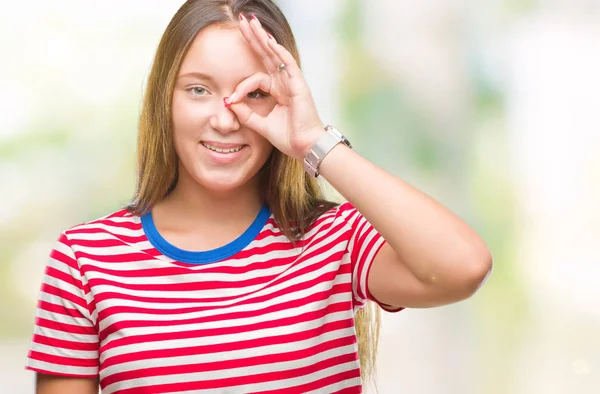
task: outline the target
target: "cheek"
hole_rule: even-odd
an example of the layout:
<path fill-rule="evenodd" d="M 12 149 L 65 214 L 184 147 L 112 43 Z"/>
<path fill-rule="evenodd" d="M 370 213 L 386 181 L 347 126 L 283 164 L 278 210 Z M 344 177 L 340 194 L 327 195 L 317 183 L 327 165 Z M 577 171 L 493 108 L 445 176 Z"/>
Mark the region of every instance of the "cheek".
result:
<path fill-rule="evenodd" d="M 198 102 L 178 97 L 175 95 L 173 100 L 172 111 L 172 115 L 175 137 L 183 137 L 187 135 L 192 136 L 197 136 L 198 129 L 207 122 L 209 118 L 209 114 L 207 110 L 206 105 L 202 105 Z"/>
<path fill-rule="evenodd" d="M 266 161 L 266 160 L 269 156 L 274 148 L 272 144 L 266 139 L 262 137 L 257 135 L 255 141 L 253 141 L 254 146 L 257 146 L 260 153 L 260 161 Z"/>

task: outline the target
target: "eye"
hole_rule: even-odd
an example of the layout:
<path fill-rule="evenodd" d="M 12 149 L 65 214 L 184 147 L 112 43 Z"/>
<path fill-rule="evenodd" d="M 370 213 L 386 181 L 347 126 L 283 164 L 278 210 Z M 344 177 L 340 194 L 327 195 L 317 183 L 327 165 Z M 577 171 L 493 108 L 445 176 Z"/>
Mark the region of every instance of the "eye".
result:
<path fill-rule="evenodd" d="M 194 86 L 187 89 L 187 90 L 191 92 L 194 96 L 202 96 L 208 94 L 208 92 L 204 87 L 198 86 Z"/>
<path fill-rule="evenodd" d="M 269 94 L 264 92 L 259 89 L 257 90 L 256 90 L 247 94 L 247 97 L 251 99 L 261 99 L 266 97 L 270 95 Z"/>

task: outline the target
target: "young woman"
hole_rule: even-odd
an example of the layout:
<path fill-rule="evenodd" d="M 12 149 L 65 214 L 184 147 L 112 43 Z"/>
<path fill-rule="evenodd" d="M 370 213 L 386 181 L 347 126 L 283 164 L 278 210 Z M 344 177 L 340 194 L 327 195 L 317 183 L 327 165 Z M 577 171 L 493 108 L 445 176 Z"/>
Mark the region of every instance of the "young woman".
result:
<path fill-rule="evenodd" d="M 368 352 L 376 331 L 369 331 L 369 316 L 359 313 L 369 299 L 389 311 L 443 305 L 471 297 L 491 270 L 491 256 L 483 241 L 469 226 L 430 198 L 356 154 L 339 131 L 322 123 L 300 70 L 294 37 L 281 11 L 269 0 L 189 0 L 178 10 L 161 39 L 148 83 L 139 129 L 139 176 L 135 198 L 128 208 L 63 232 L 50 256 L 41 289 L 34 335 L 26 366 L 38 374 L 37 392 L 45 394 L 96 393 L 100 384 L 103 393 L 358 393 L 362 391 L 361 366 L 370 367 L 375 354 Z M 348 200 L 340 205 L 324 199 L 314 178 L 320 173 Z M 357 331 L 367 335 L 357 340 Z"/>

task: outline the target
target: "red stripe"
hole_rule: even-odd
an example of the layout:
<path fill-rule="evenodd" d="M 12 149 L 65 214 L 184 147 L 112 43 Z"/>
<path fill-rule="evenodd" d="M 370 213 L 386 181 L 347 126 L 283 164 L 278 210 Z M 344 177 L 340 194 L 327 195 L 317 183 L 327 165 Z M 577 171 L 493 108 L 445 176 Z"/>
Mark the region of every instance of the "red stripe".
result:
<path fill-rule="evenodd" d="M 89 327 L 72 324 L 63 323 L 39 317 L 36 317 L 36 324 L 37 326 L 46 328 L 66 333 L 82 335 L 97 335 L 97 330 L 93 327 Z"/>
<path fill-rule="evenodd" d="M 215 321 L 237 319 L 253 317 L 296 307 L 311 302 L 315 302 L 324 299 L 328 292 L 320 292 L 308 298 L 290 301 L 285 303 L 282 303 L 265 308 L 255 309 L 251 311 L 243 311 L 220 315 L 220 317 L 212 316 L 194 319 L 198 323 L 209 321 Z M 102 349 L 107 350 L 119 346 L 121 342 L 128 344 L 156 341 L 165 339 L 165 334 L 147 334 L 135 336 L 135 341 L 131 338 L 120 338 L 112 340 Z M 112 333 L 123 326 L 127 327 L 130 323 L 122 321 L 116 327 L 110 326 L 100 332 L 100 340 L 103 341 Z M 344 290 L 348 291 L 349 284 L 345 284 L 342 286 L 332 288 L 329 294 L 333 295 L 335 291 L 340 293 Z M 196 312 L 200 309 L 205 312 L 208 309 L 202 308 L 194 308 L 192 311 Z M 183 339 L 183 333 L 179 333 L 178 337 Z M 192 333 L 187 335 L 193 337 L 196 336 Z M 164 324 L 163 320 L 158 325 Z M 260 305 L 260 303 L 255 304 Z"/>
<path fill-rule="evenodd" d="M 59 262 L 63 263 L 69 267 L 78 271 L 79 267 L 76 260 L 71 256 L 66 255 L 56 249 L 53 249 L 50 254 L 49 257 Z M 66 246 L 69 247 L 70 249 L 70 246 Z"/>
<path fill-rule="evenodd" d="M 329 293 L 322 292 L 305 299 L 279 304 L 257 310 L 238 312 L 216 316 L 208 316 L 191 319 L 166 321 L 162 320 L 152 321 L 147 320 L 141 321 L 122 321 L 113 324 L 102 331 L 99 340 L 104 341 L 108 336 L 120 330 L 129 328 L 152 327 L 163 327 L 173 325 L 200 324 L 208 322 L 229 321 L 237 319 L 251 318 L 284 310 L 292 310 L 306 304 L 321 301 L 329 298 Z M 302 316 L 306 321 L 313 320 L 321 315 L 322 310 L 311 311 L 311 312 L 291 317 L 281 318 L 277 320 L 245 325 L 222 328 L 216 332 L 211 329 L 209 333 L 203 330 L 181 331 L 176 334 L 177 339 L 192 338 L 206 336 L 232 334 L 252 331 L 275 327 L 278 322 L 284 325 L 293 324 L 299 322 Z M 118 338 L 111 341 L 101 350 L 105 351 L 117 347 L 122 344 L 134 344 L 173 339 L 175 335 L 168 334 L 142 334 L 134 337 Z M 346 301 L 328 305 L 334 312 L 349 310 L 350 306 Z M 294 319 L 291 323 L 288 319 Z"/>
<path fill-rule="evenodd" d="M 148 239 L 143 234 L 138 236 L 124 235 L 112 233 L 108 232 L 106 228 L 95 228 L 82 228 L 72 229 L 68 231 L 69 235 L 94 234 L 104 234 L 108 236 L 114 237 L 121 240 L 125 242 L 135 244 Z M 73 242 L 77 243 L 79 241 L 78 237 L 74 237 Z"/>
<path fill-rule="evenodd" d="M 125 242 L 112 235 L 106 234 L 111 237 L 107 238 L 99 239 L 81 239 L 73 240 L 73 244 L 79 247 L 92 248 L 100 248 L 113 247 L 126 246 L 131 247 L 131 242 Z M 145 241 L 144 237 L 140 237 L 140 242 Z"/>
<path fill-rule="evenodd" d="M 157 315 L 184 314 L 197 312 L 200 310 L 204 311 L 223 308 L 223 306 L 219 307 L 193 307 L 166 309 L 151 308 L 147 307 L 127 306 L 112 306 L 102 310 L 98 314 L 98 321 L 100 322 L 110 316 L 118 314 L 136 314 Z M 351 283 L 342 283 L 333 286 L 328 292 L 332 295 L 346 293 L 351 291 Z M 291 307 L 303 302 L 305 303 L 313 297 L 319 297 L 322 291 L 308 298 L 290 301 L 284 304 Z M 247 313 L 254 315 L 250 312 L 233 312 L 227 315 L 237 318 L 245 317 Z M 266 308 L 261 308 L 255 312 L 265 314 L 277 306 L 273 306 Z M 290 288 L 279 292 L 281 294 L 291 292 Z M 256 302 L 257 306 L 262 302 Z M 343 267 L 349 267 L 347 264 Z"/>
<path fill-rule="evenodd" d="M 362 287 L 361 279 L 363 278 L 366 268 L 366 264 L 369 264 L 369 268 L 372 261 L 368 261 L 369 255 L 368 251 L 374 249 L 374 246 L 378 240 L 382 237 L 377 233 L 370 241 L 367 245 L 361 244 L 361 256 L 360 261 L 355 262 L 358 266 L 356 271 L 357 273 L 357 295 L 361 298 L 366 299 L 366 293 Z M 373 259 L 374 257 L 377 255 L 373 255 Z"/>
<path fill-rule="evenodd" d="M 165 393 L 182 391 L 211 389 L 252 384 L 271 381 L 288 379 L 306 375 L 337 365 L 355 360 L 355 354 L 350 354 L 320 361 L 310 366 L 287 370 L 260 374 L 227 378 L 223 379 L 192 382 L 172 383 L 152 386 L 152 393 Z M 327 381 L 336 381 L 356 377 L 357 372 L 351 370 L 302 386 L 316 386 L 323 387 L 329 384 Z M 147 386 L 119 390 L 114 393 L 127 394 L 147 393 Z M 276 392 L 299 392 L 291 389 L 284 390 L 279 390 Z"/>
<path fill-rule="evenodd" d="M 38 334 L 34 334 L 33 338 L 33 342 L 38 344 L 45 345 L 57 348 L 70 350 L 89 351 L 97 351 L 99 347 L 99 343 L 79 342 L 71 341 L 55 338 L 49 337 L 42 335 Z"/>
<path fill-rule="evenodd" d="M 134 231 L 139 231 L 142 227 L 141 222 L 132 220 L 130 221 L 114 221 L 107 218 L 103 218 L 105 219 L 100 219 L 90 222 L 85 225 L 87 227 L 93 225 L 99 224 L 108 227 L 113 227 L 121 229 L 126 229 Z"/>
<path fill-rule="evenodd" d="M 114 292 L 102 292 L 95 295 L 95 301 L 98 303 L 108 300 L 121 299 L 153 303 L 160 303 L 164 304 L 173 303 L 222 302 L 239 298 L 239 295 L 224 297 L 214 297 L 210 298 L 206 297 L 200 298 L 164 297 L 154 297 L 134 295 Z M 251 285 L 260 284 L 269 284 L 271 287 L 281 283 L 285 283 L 291 280 L 289 276 L 280 275 L 278 279 L 272 282 L 260 280 L 250 280 L 238 282 L 206 281 L 202 284 L 207 288 L 219 288 L 228 287 L 235 288 L 243 285 L 248 286 L 248 281 Z M 321 268 L 321 266 L 341 258 L 342 252 L 331 255 L 328 260 L 318 261 L 295 272 L 293 275 L 298 276 L 305 274 L 309 274 Z M 308 283 L 315 284 L 314 280 L 295 285 L 281 291 L 281 290 L 274 294 L 285 294 L 289 292 L 289 289 L 299 285 L 304 285 Z M 335 277 L 338 272 L 333 271 L 325 273 L 330 277 Z M 272 298 L 271 294 L 255 298 L 257 299 L 268 297 L 265 299 Z M 237 305 L 254 302 L 250 299 L 239 303 Z M 97 285 L 98 281 L 93 283 Z"/>
<path fill-rule="evenodd" d="M 40 299 L 38 302 L 37 308 L 44 311 L 48 312 L 52 314 L 58 314 L 75 318 L 80 318 L 84 317 L 79 310 L 75 308 L 71 308 L 64 305 L 58 304 L 54 304 Z"/>
<path fill-rule="evenodd" d="M 45 274 L 53 278 L 66 283 L 78 289 L 82 289 L 82 285 L 81 281 L 77 279 L 72 275 L 64 272 L 52 267 L 52 266 L 48 265 Z"/>
<path fill-rule="evenodd" d="M 354 336 L 344 337 L 321 343 L 310 348 L 295 351 L 258 356 L 214 362 L 201 363 L 149 368 L 112 374 L 101 381 L 103 386 L 107 386 L 116 382 L 133 379 L 189 373 L 216 371 L 239 368 L 246 368 L 254 366 L 287 362 L 311 357 L 330 350 L 354 344 L 356 341 Z"/>
<path fill-rule="evenodd" d="M 364 240 L 364 235 L 362 232 L 364 227 L 368 225 L 366 221 L 358 222 L 358 228 L 354 228 L 353 242 L 351 246 L 352 251 L 351 255 L 351 259 L 354 266 L 358 262 L 361 250 L 361 245 Z"/>
<path fill-rule="evenodd" d="M 130 253 L 126 253 L 106 255 L 100 255 L 79 251 L 78 256 L 79 259 L 85 258 L 94 261 L 105 263 L 130 263 L 138 261 L 149 260 L 154 258 L 148 254 L 141 251 L 134 251 Z"/>
<path fill-rule="evenodd" d="M 195 346 L 184 348 L 141 351 L 133 353 L 116 355 L 105 360 L 102 366 L 103 369 L 113 365 L 148 359 L 185 356 L 191 356 L 199 354 L 207 355 L 206 354 L 254 348 L 265 346 L 297 342 L 313 338 L 322 335 L 323 333 L 345 329 L 353 326 L 353 319 L 347 319 L 323 324 L 322 326 L 295 333 L 289 334 L 275 335 L 270 337 L 247 340 L 242 340 L 235 342 Z M 199 337 L 199 335 L 191 335 L 190 331 L 185 333 L 153 334 L 160 337 L 155 341 L 174 339 L 178 339 Z M 197 330 L 196 332 L 201 331 L 206 334 L 209 330 Z"/>
<path fill-rule="evenodd" d="M 32 371 L 50 375 L 64 376 L 67 377 L 90 378 L 94 378 L 98 377 L 98 374 L 75 374 L 65 373 L 61 371 L 44 369 L 28 365 L 24 368 L 31 371 Z"/>
<path fill-rule="evenodd" d="M 358 386 L 349 387 L 339 390 L 333 393 L 334 394 L 355 394 L 362 393 L 362 386 L 360 385 L 356 385 Z"/>
<path fill-rule="evenodd" d="M 86 358 L 77 358 L 58 356 L 39 352 L 31 350 L 28 355 L 29 359 L 37 360 L 52 364 L 56 364 L 65 366 L 78 367 L 98 367 L 99 363 L 98 358 L 84 359 Z"/>
<path fill-rule="evenodd" d="M 64 300 L 80 306 L 83 308 L 87 308 L 87 303 L 84 299 L 73 294 L 65 290 L 59 288 L 53 285 L 46 283 L 42 283 L 41 291 L 48 294 L 56 296 Z"/>
<path fill-rule="evenodd" d="M 105 217 L 108 219 L 108 218 L 119 217 L 133 217 L 133 216 L 128 210 L 124 208 L 122 209 L 117 211 Z"/>
<path fill-rule="evenodd" d="M 331 375 L 312 382 L 283 389 L 280 388 L 275 390 L 254 392 L 257 394 L 291 394 L 302 393 L 321 389 L 330 385 L 344 381 L 344 380 L 355 379 L 360 376 L 360 371 L 357 367 L 356 369 L 347 370 L 334 375 Z M 361 386 L 355 386 L 336 392 L 339 393 L 344 393 L 348 394 L 353 393 L 362 393 L 362 389 Z"/>

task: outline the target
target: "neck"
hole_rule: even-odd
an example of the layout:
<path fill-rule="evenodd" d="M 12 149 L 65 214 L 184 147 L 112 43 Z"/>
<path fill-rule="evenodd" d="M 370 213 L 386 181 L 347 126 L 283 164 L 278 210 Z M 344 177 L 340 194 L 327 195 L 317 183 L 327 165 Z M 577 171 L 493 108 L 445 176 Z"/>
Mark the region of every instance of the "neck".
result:
<path fill-rule="evenodd" d="M 168 217 L 179 220 L 182 224 L 187 223 L 198 223 L 200 219 L 202 223 L 213 223 L 217 225 L 226 225 L 254 220 L 263 204 L 260 194 L 260 186 L 258 177 L 233 190 L 217 191 L 206 189 L 188 176 L 180 173 L 176 187 L 168 196 L 155 207 L 155 211 L 160 211 L 162 217 Z"/>

